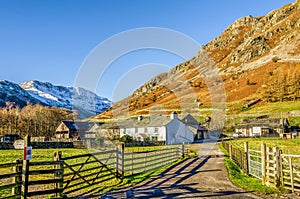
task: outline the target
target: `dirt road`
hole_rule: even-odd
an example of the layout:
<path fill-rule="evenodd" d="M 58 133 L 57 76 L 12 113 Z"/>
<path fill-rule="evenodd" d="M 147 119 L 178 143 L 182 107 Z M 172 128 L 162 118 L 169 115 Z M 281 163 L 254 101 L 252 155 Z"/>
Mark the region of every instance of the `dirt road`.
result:
<path fill-rule="evenodd" d="M 154 198 L 161 199 L 182 198 L 186 199 L 191 198 L 220 198 L 231 199 L 246 198 L 244 199 L 260 198 L 260 197 L 234 186 L 230 181 L 224 163 L 224 156 L 217 145 L 213 143 L 207 143 L 205 144 L 199 144 L 191 146 L 193 149 L 199 151 L 201 156 L 187 160 L 171 168 L 157 176 L 152 178 L 129 189 L 123 189 L 101 197 L 102 198 L 136 198 L 140 199 L 144 198 L 146 199 Z"/>

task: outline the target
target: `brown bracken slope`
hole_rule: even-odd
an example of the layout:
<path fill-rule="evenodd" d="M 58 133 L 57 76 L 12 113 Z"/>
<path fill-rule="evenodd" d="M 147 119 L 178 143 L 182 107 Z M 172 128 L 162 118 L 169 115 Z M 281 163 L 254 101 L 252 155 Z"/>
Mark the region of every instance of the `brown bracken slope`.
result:
<path fill-rule="evenodd" d="M 153 113 L 168 113 L 173 111 L 182 112 L 192 112 L 198 107 L 209 107 L 212 102 L 212 95 L 218 95 L 219 91 L 209 88 L 206 79 L 208 74 L 203 65 L 199 68 L 199 59 L 205 51 L 214 62 L 217 68 L 220 79 L 216 78 L 216 84 L 220 84 L 222 79 L 226 94 L 227 108 L 238 107 L 253 101 L 260 100 L 260 103 L 266 103 L 270 101 L 287 100 L 297 100 L 298 96 L 300 97 L 299 89 L 300 59 L 300 2 L 291 3 L 260 17 L 247 16 L 237 20 L 226 29 L 221 35 L 204 46 L 194 58 L 178 65 L 171 69 L 168 73 L 164 73 L 154 77 L 143 85 L 127 98 L 115 103 L 111 108 L 95 118 L 109 118 L 117 116 L 128 116 Z"/>

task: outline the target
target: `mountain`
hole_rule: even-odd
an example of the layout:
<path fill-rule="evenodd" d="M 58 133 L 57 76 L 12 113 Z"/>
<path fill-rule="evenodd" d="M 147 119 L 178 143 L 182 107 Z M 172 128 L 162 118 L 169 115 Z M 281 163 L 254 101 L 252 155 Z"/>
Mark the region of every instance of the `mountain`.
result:
<path fill-rule="evenodd" d="M 300 0 L 294 3 L 286 5 L 263 16 L 256 17 L 252 16 L 248 16 L 238 19 L 226 28 L 222 34 L 202 47 L 199 52 L 194 58 L 178 65 L 173 68 L 167 73 L 161 74 L 152 78 L 138 89 L 130 96 L 114 104 L 111 108 L 101 114 L 96 118 L 110 118 L 117 115 L 134 115 L 151 113 L 163 113 L 175 111 L 180 112 L 190 112 L 195 111 L 199 112 L 198 106 L 208 109 L 212 104 L 212 98 L 211 94 L 216 95 L 220 92 L 207 87 L 209 83 L 217 85 L 223 83 L 226 94 L 226 104 L 228 112 L 239 112 L 245 107 L 277 101 L 281 101 L 298 100 L 300 96 L 300 69 L 299 65 L 300 59 Z M 217 68 L 220 79 L 216 78 L 216 82 L 207 82 L 209 68 L 199 68 L 199 60 L 204 66 L 211 59 Z M 210 59 L 200 60 L 202 55 L 208 55 Z"/>
<path fill-rule="evenodd" d="M 99 96 L 92 92 L 82 88 L 75 87 L 55 86 L 48 82 L 32 81 L 25 82 L 18 84 L 20 85 L 4 80 L 0 80 L 0 106 L 5 106 L 7 102 L 15 102 L 17 106 L 23 107 L 29 102 L 33 104 L 40 103 L 41 105 L 58 107 L 73 110 L 77 110 L 81 118 L 90 116 L 101 113 L 112 105 L 112 102 L 106 98 Z"/>
<path fill-rule="evenodd" d="M 83 88 L 75 87 L 56 86 L 48 82 L 32 81 L 25 82 L 21 83 L 20 82 L 20 86 L 30 94 L 34 98 L 46 105 L 51 106 L 66 108 L 72 110 L 72 109 L 77 110 L 82 117 L 86 117 L 97 114 L 101 113 L 112 105 L 112 102 L 106 98 L 101 97 L 94 93 Z"/>
<path fill-rule="evenodd" d="M 30 102 L 34 104 L 38 103 L 39 101 L 33 97 L 26 91 L 23 89 L 17 84 L 4 80 L 0 80 L 0 106 L 2 107 L 6 106 L 6 102 L 14 102 L 21 107 L 25 106 L 27 102 Z"/>

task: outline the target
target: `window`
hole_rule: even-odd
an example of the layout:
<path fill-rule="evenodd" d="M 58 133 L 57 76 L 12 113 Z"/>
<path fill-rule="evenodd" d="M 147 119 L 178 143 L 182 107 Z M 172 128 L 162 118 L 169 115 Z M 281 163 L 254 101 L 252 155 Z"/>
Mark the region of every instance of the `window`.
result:
<path fill-rule="evenodd" d="M 155 133 L 158 133 L 158 127 L 155 127 L 154 130 Z"/>
<path fill-rule="evenodd" d="M 152 136 L 151 139 L 151 141 L 158 141 L 158 137 L 156 136 Z"/>
<path fill-rule="evenodd" d="M 144 133 L 147 133 L 148 132 L 148 128 L 146 128 L 148 127 L 144 128 Z"/>

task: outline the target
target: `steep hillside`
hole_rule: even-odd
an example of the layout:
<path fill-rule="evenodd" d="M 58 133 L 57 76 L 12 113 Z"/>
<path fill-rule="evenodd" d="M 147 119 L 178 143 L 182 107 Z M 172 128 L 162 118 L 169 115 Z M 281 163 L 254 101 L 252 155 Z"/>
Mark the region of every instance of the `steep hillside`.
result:
<path fill-rule="evenodd" d="M 248 16 L 238 19 L 232 24 L 218 37 L 204 46 L 194 58 L 176 66 L 168 72 L 154 77 L 143 85 L 127 98 L 114 104 L 115 105 L 97 117 L 100 118 L 108 118 L 112 116 L 146 114 L 150 112 L 159 113 L 172 112 L 170 111 L 186 112 L 199 111 L 198 107 L 206 108 L 210 106 L 213 99 L 212 95 L 218 95 L 219 91 L 211 89 L 207 84 L 221 84 L 220 79 L 216 78 L 214 82 L 207 82 L 207 75 L 213 75 L 207 72 L 213 64 L 206 65 L 209 60 L 200 58 L 207 53 L 214 62 L 222 79 L 226 93 L 226 100 L 229 111 L 238 111 L 254 102 L 265 103 L 272 101 L 297 100 L 300 96 L 300 64 L 300 3 L 298 1 L 292 4 L 286 5 L 263 16 L 258 17 Z M 210 66 L 204 69 L 203 65 Z"/>

